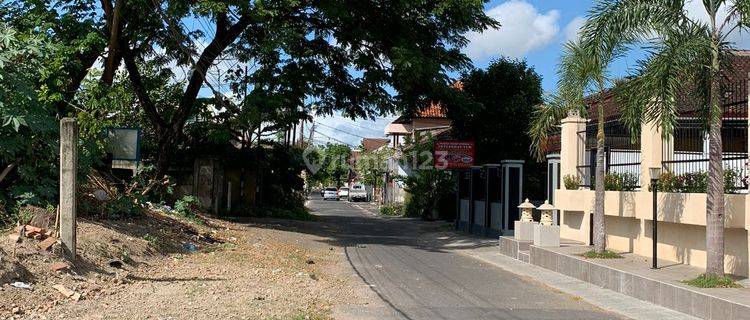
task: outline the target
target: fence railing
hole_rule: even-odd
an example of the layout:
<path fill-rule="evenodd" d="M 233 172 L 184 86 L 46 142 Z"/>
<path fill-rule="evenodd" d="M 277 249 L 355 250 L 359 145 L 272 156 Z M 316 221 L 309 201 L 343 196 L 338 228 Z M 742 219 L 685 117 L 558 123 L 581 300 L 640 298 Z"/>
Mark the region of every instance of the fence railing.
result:
<path fill-rule="evenodd" d="M 725 173 L 725 187 L 729 193 L 741 190 L 747 190 L 747 182 L 745 178 L 747 174 L 748 148 L 748 115 L 747 82 L 742 82 L 724 86 L 722 122 L 721 134 L 722 140 L 722 163 Z M 672 138 L 664 140 L 662 168 L 677 179 L 685 180 L 689 178 L 695 180 L 703 181 L 708 170 L 709 154 L 709 142 L 705 117 L 701 117 L 697 110 L 683 110 L 674 129 Z"/>
<path fill-rule="evenodd" d="M 618 119 L 606 121 L 604 125 L 605 140 L 604 145 L 604 164 L 605 174 L 615 174 L 621 177 L 628 176 L 630 181 L 638 181 L 635 185 L 629 186 L 635 188 L 640 186 L 641 159 L 640 140 L 639 134 L 633 137 L 629 129 Z M 578 174 L 581 179 L 583 187 L 591 188 L 594 184 L 596 163 L 598 125 L 595 121 L 591 121 L 586 127 L 586 130 L 578 132 L 580 138 L 585 139 L 585 151 L 578 163 Z"/>

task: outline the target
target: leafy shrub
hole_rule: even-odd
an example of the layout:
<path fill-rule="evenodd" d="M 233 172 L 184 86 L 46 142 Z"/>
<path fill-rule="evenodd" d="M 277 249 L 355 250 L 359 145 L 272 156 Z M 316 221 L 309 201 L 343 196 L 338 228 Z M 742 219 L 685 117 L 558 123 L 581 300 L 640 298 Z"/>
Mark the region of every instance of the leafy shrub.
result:
<path fill-rule="evenodd" d="M 619 259 L 624 257 L 619 254 L 608 250 L 606 250 L 600 253 L 595 252 L 593 249 L 582 254 L 582 256 L 583 256 L 590 259 Z"/>
<path fill-rule="evenodd" d="M 401 178 L 404 183 L 405 189 L 407 196 L 404 202 L 404 214 L 408 216 L 417 217 L 421 217 L 427 219 L 434 219 L 439 218 L 440 214 L 438 205 L 445 197 L 456 197 L 452 195 L 455 183 L 450 173 L 442 170 L 431 169 L 425 169 L 415 170 L 413 175 Z"/>
<path fill-rule="evenodd" d="M 142 199 L 137 197 L 125 194 L 117 194 L 112 199 L 100 201 L 92 197 L 83 197 L 79 198 L 79 215 L 94 216 L 100 218 L 112 219 L 129 218 L 135 217 L 141 215 L 144 209 Z"/>
<path fill-rule="evenodd" d="M 707 189 L 707 181 L 708 175 L 704 172 L 694 172 L 692 173 L 686 173 L 678 176 L 678 182 L 680 182 L 682 187 L 680 192 L 693 193 L 705 193 Z"/>
<path fill-rule="evenodd" d="M 690 193 L 703 193 L 707 192 L 708 173 L 701 171 L 676 175 L 671 172 L 665 172 L 661 174 L 657 183 L 657 190 L 661 192 Z M 739 189 L 735 186 L 735 182 L 739 179 L 740 175 L 736 170 L 730 169 L 726 169 L 724 172 L 724 187 L 726 193 L 736 193 Z"/>
<path fill-rule="evenodd" d="M 381 206 L 380 209 L 380 214 L 386 216 L 399 216 L 404 215 L 405 212 L 404 207 L 402 204 L 394 203 L 390 204 L 386 204 Z"/>
<path fill-rule="evenodd" d="M 563 178 L 563 182 L 566 190 L 578 190 L 580 187 L 582 182 L 581 181 L 580 177 L 572 175 L 565 175 Z"/>
<path fill-rule="evenodd" d="M 605 185 L 605 190 L 610 191 L 634 191 L 638 183 L 638 177 L 631 173 L 612 173 L 605 175 L 604 183 Z"/>
<path fill-rule="evenodd" d="M 661 192 L 680 192 L 680 186 L 677 179 L 677 176 L 670 172 L 661 173 L 657 182 L 657 190 Z M 651 188 L 649 186 L 649 191 Z"/>
<path fill-rule="evenodd" d="M 196 219 L 198 213 L 200 209 L 201 203 L 197 197 L 193 196 L 185 196 L 175 202 L 174 211 L 178 215 L 190 219 Z"/>
<path fill-rule="evenodd" d="M 741 172 L 730 168 L 724 170 L 724 181 L 725 193 L 738 193 L 740 188 L 736 187 L 735 181 L 741 181 Z"/>
<path fill-rule="evenodd" d="M 108 217 L 117 218 L 126 217 L 134 217 L 142 214 L 143 210 L 139 200 L 127 195 L 119 195 L 118 197 L 109 202 L 105 206 L 105 210 Z"/>

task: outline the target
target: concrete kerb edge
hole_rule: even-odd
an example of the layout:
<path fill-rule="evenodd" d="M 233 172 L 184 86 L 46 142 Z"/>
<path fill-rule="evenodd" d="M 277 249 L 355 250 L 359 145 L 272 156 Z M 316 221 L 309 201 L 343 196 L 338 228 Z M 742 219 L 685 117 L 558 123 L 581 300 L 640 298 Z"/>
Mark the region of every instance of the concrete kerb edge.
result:
<path fill-rule="evenodd" d="M 639 310 L 635 307 L 617 307 L 612 305 L 618 299 L 609 299 L 610 295 L 598 295 L 605 300 L 599 300 L 587 297 L 576 291 L 587 290 L 592 287 L 601 290 L 609 290 L 616 294 L 620 294 L 631 299 L 641 301 L 640 299 L 618 292 L 597 286 L 589 282 L 574 278 L 574 277 L 554 272 L 558 277 L 563 276 L 570 279 L 561 280 L 561 281 L 550 279 L 552 275 L 543 273 L 539 274 L 524 273 L 514 269 L 510 266 L 499 263 L 486 258 L 481 255 L 468 252 L 461 252 L 464 254 L 483 261 L 503 270 L 520 276 L 530 281 L 547 287 L 552 290 L 575 296 L 586 302 L 605 310 L 636 319 L 654 319 L 651 317 L 637 316 L 644 312 Z M 685 314 L 681 312 L 661 306 L 651 302 L 643 301 L 661 310 L 648 311 L 649 314 L 656 313 L 672 312 L 683 316 L 664 318 L 667 319 L 685 319 Z M 504 258 L 513 260 L 514 263 L 530 265 L 539 268 L 550 270 L 541 266 L 528 263 L 519 260 L 505 255 L 498 255 Z M 688 315 L 688 319 L 699 319 L 692 316 Z"/>
<path fill-rule="evenodd" d="M 538 246 L 530 245 L 539 250 L 543 250 L 549 253 L 570 257 L 577 260 L 610 270 L 613 270 L 628 275 L 641 278 L 661 284 L 670 286 L 676 289 L 684 290 L 694 294 L 705 296 L 712 299 L 720 300 L 727 303 L 734 304 L 750 309 L 750 305 L 745 305 L 706 293 L 694 290 L 689 287 L 675 285 L 675 284 L 654 279 L 650 277 L 636 274 L 628 271 L 621 270 L 589 260 L 583 259 L 574 255 L 560 253 Z M 551 269 L 538 265 L 536 265 L 546 269 L 551 270 Z M 559 273 L 556 269 L 551 271 Z"/>

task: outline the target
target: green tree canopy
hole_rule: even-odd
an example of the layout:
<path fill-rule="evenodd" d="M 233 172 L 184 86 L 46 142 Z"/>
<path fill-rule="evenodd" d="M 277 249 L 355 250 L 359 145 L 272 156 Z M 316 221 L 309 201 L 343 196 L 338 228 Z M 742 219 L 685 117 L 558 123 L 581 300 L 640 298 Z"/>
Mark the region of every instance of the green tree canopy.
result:
<path fill-rule="evenodd" d="M 53 201 L 57 193 L 56 150 L 58 149 L 56 137 L 58 129 L 52 108 L 40 98 L 37 87 L 41 80 L 40 70 L 44 70 L 43 63 L 49 54 L 54 54 L 55 47 L 50 44 L 44 34 L 21 32 L 11 26 L 0 22 L 0 190 L 0 225 L 8 222 L 3 215 L 4 207 L 9 206 L 11 210 L 24 203 L 28 202 L 39 205 Z"/>
<path fill-rule="evenodd" d="M 529 137 L 525 134 L 533 107 L 542 102 L 541 77 L 526 62 L 502 58 L 491 63 L 486 70 L 476 69 L 462 76 L 463 91 L 473 103 L 458 104 L 448 108 L 448 115 L 453 120 L 454 134 L 462 138 L 474 139 L 477 147 L 477 163 L 498 163 L 502 160 L 513 159 L 524 159 L 528 157 Z"/>
<path fill-rule="evenodd" d="M 462 76 L 463 90 L 453 102 L 448 104 L 448 116 L 453 122 L 453 133 L 457 138 L 474 140 L 476 147 L 476 163 L 480 164 L 497 163 L 501 161 L 514 159 L 525 160 L 529 170 L 525 170 L 527 180 L 526 191 L 537 197 L 543 197 L 544 166 L 540 166 L 529 154 L 530 139 L 527 133 L 534 107 L 542 102 L 541 77 L 524 61 L 501 58 L 491 63 L 486 70 L 476 69 Z"/>

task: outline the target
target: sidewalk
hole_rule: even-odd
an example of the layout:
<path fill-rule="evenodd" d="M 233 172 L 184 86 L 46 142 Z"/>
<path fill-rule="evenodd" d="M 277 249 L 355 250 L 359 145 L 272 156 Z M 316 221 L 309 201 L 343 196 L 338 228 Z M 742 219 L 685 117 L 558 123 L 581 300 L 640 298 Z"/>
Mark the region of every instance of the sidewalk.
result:
<path fill-rule="evenodd" d="M 647 320 L 660 319 L 658 320 L 699 319 L 679 312 L 606 289 L 597 286 L 590 283 L 557 273 L 544 268 L 526 263 L 500 254 L 496 247 L 465 250 L 460 251 L 465 254 L 489 263 L 507 271 L 523 276 L 544 284 L 554 289 L 579 297 L 583 300 L 605 310 L 615 312 L 636 320 L 642 319 Z"/>
<path fill-rule="evenodd" d="M 624 259 L 602 259 L 596 260 L 596 263 L 612 268 L 654 279 L 660 281 L 667 282 L 699 292 L 735 302 L 745 304 L 750 303 L 750 288 L 698 288 L 689 286 L 682 283 L 682 281 L 692 279 L 698 275 L 704 273 L 704 269 L 676 262 L 663 260 L 658 260 L 657 264 L 658 270 L 651 269 L 651 258 L 628 253 L 622 255 Z M 569 255 L 576 255 L 583 252 L 582 248 L 570 247 L 562 247 L 558 248 L 545 248 L 553 251 Z M 746 283 L 747 278 L 733 277 L 741 283 Z"/>
<path fill-rule="evenodd" d="M 518 241 L 510 237 L 500 237 L 498 249 L 499 254 L 551 271 L 614 292 L 702 319 L 718 320 L 729 319 L 750 319 L 750 288 L 697 288 L 686 285 L 682 281 L 691 279 L 702 273 L 702 269 L 674 262 L 659 260 L 657 270 L 651 269 L 651 260 L 647 257 L 631 254 L 624 254 L 622 259 L 586 259 L 581 255 L 590 249 L 589 246 L 562 241 L 561 247 L 540 247 L 531 245 L 529 241 Z"/>

